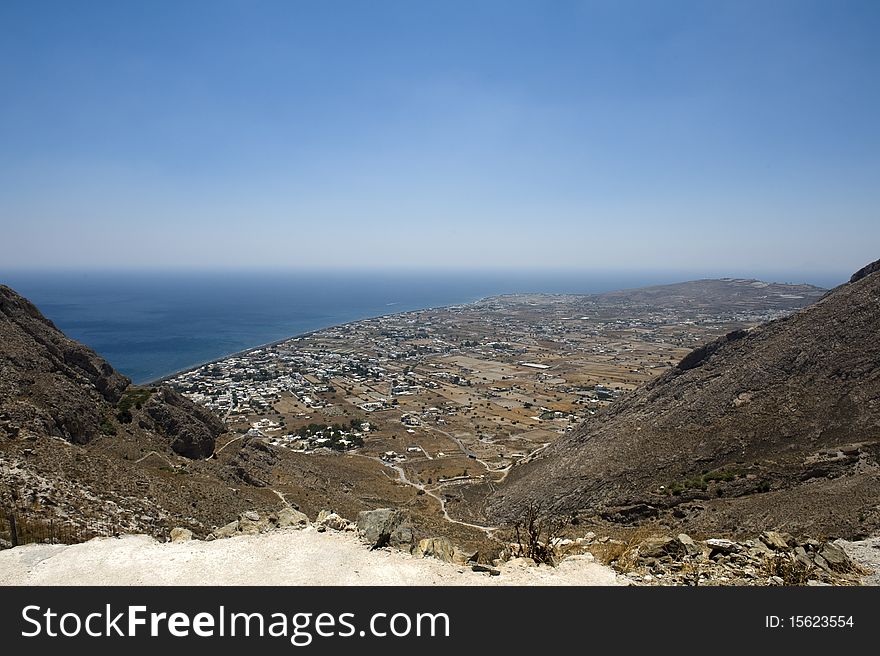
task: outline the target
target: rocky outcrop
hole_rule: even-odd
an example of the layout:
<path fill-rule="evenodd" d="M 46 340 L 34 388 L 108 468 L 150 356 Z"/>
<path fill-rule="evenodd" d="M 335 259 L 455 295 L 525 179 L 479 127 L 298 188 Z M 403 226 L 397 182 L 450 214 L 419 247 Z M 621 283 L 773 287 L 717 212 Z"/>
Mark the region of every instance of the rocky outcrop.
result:
<path fill-rule="evenodd" d="M 880 260 L 876 260 L 862 268 L 853 274 L 849 282 L 852 283 L 856 282 L 869 275 L 880 271 Z"/>
<path fill-rule="evenodd" d="M 850 558 L 843 547 L 833 542 L 813 540 L 799 540 L 787 533 L 768 531 L 755 538 L 737 541 L 721 538 L 710 538 L 697 542 L 684 533 L 677 536 L 654 536 L 632 545 L 622 545 L 612 564 L 630 580 L 637 584 L 688 585 L 789 585 L 856 584 L 868 571 Z M 603 553 L 609 544 L 594 546 L 599 554 Z"/>
<path fill-rule="evenodd" d="M 169 388 L 143 388 L 130 385 L 129 379 L 115 371 L 111 365 L 89 348 L 68 338 L 32 304 L 8 287 L 0 285 L 0 436 L 60 437 L 76 444 L 87 444 L 101 436 L 116 436 L 122 431 L 153 430 L 166 438 L 172 451 L 189 458 L 205 458 L 213 452 L 215 440 L 225 429 L 219 418 Z"/>
<path fill-rule="evenodd" d="M 170 388 L 160 388 L 144 406 L 145 412 L 155 423 L 158 430 L 170 439 L 170 448 L 180 455 L 190 458 L 205 458 L 213 454 L 216 438 L 226 430 L 223 423 L 208 410 L 195 404 Z"/>
<path fill-rule="evenodd" d="M 389 508 L 384 508 L 368 511 L 363 511 L 358 514 L 356 522 L 359 538 L 373 548 L 379 548 L 387 546 L 406 550 L 410 550 L 414 541 L 413 527 L 409 515 L 405 511 Z"/>
<path fill-rule="evenodd" d="M 237 519 L 221 527 L 215 528 L 205 539 L 209 541 L 216 539 L 226 538 L 241 535 L 254 535 L 282 528 L 307 528 L 310 524 L 308 517 L 303 513 L 291 508 L 285 508 L 276 512 L 261 513 L 251 510 L 241 513 Z"/>
<path fill-rule="evenodd" d="M 28 301 L 8 287 L 0 285 L 0 435 L 16 436 L 21 433 L 62 437 L 74 443 L 84 444 L 102 435 L 107 406 L 119 400 L 130 381 L 116 371 L 102 358 L 86 347 L 66 337 Z"/>
<path fill-rule="evenodd" d="M 528 504 L 541 503 L 547 513 L 591 515 L 627 525 L 659 520 L 698 532 L 759 532 L 765 529 L 782 529 L 798 534 L 856 537 L 880 531 L 880 342 L 880 265 L 874 262 L 814 304 L 793 315 L 744 331 L 737 331 L 691 352 L 678 366 L 616 402 L 546 450 L 538 459 L 513 469 L 503 485 L 489 501 L 489 515 L 495 522 L 511 521 Z"/>
<path fill-rule="evenodd" d="M 748 334 L 748 330 L 736 330 L 725 335 L 694 350 L 682 359 L 677 365 L 677 369 L 681 371 L 686 371 L 697 367 L 707 360 L 717 351 L 726 344 L 743 338 Z"/>

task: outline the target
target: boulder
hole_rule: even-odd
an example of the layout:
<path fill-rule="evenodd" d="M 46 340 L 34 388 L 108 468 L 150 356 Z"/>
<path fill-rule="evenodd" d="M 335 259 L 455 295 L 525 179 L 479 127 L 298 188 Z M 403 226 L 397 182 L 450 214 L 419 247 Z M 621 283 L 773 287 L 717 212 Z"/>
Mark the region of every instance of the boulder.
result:
<path fill-rule="evenodd" d="M 538 565 L 532 558 L 528 557 L 515 557 L 505 562 L 504 566 L 508 568 L 523 568 L 534 567 Z"/>
<path fill-rule="evenodd" d="M 759 540 L 749 540 L 750 545 L 749 554 L 754 557 L 759 558 L 775 553 L 775 551 L 768 546 L 763 540 L 757 539 Z"/>
<path fill-rule="evenodd" d="M 262 533 L 270 528 L 269 517 L 261 517 L 256 511 L 245 511 L 240 516 L 238 522 L 238 530 L 241 534 L 252 535 Z"/>
<path fill-rule="evenodd" d="M 420 541 L 414 551 L 414 554 L 421 557 L 433 557 L 445 562 L 455 562 L 455 547 L 447 538 L 439 537 L 434 538 L 427 538 Z"/>
<path fill-rule="evenodd" d="M 683 552 L 684 548 L 676 539 L 668 537 L 654 537 L 646 540 L 638 546 L 638 557 L 644 559 L 658 559 Z"/>
<path fill-rule="evenodd" d="M 212 531 L 211 535 L 213 539 L 220 539 L 234 536 L 239 533 L 239 524 L 238 520 L 234 520 L 234 521 Z"/>
<path fill-rule="evenodd" d="M 682 533 L 676 537 L 676 540 L 681 549 L 686 556 L 696 556 L 702 554 L 702 549 L 689 535 Z"/>
<path fill-rule="evenodd" d="M 828 562 L 824 558 L 824 557 L 816 553 L 813 557 L 813 563 L 818 567 L 830 573 L 832 571 L 830 566 Z"/>
<path fill-rule="evenodd" d="M 305 528 L 309 526 L 309 519 L 305 514 L 292 508 L 285 508 L 277 512 L 275 524 L 280 528 L 292 527 L 301 528 Z"/>
<path fill-rule="evenodd" d="M 374 510 L 360 512 L 357 517 L 357 526 L 359 537 L 374 549 L 386 546 L 410 548 L 414 539 L 411 522 L 408 513 L 390 508 L 383 508 Z"/>
<path fill-rule="evenodd" d="M 843 550 L 833 543 L 827 542 L 820 547 L 818 555 L 824 559 L 832 570 L 839 571 L 845 571 L 851 569 L 851 561 Z"/>
<path fill-rule="evenodd" d="M 718 554 L 716 553 L 727 554 L 734 553 L 739 551 L 743 548 L 737 543 L 728 539 L 718 538 L 710 538 L 704 542 L 712 549 L 711 554 Z"/>
<path fill-rule="evenodd" d="M 661 559 L 667 557 L 678 558 L 686 556 L 694 557 L 703 553 L 702 547 L 686 534 L 683 533 L 674 538 L 666 537 L 659 537 L 649 538 L 639 545 L 638 552 L 638 557 L 642 559 Z"/>
<path fill-rule="evenodd" d="M 252 510 L 241 513 L 238 519 L 222 527 L 216 529 L 206 537 L 207 541 L 241 535 L 255 535 L 269 531 L 276 528 L 305 528 L 309 526 L 309 519 L 304 513 L 288 507 L 276 512 L 261 515 L 257 512 Z"/>
<path fill-rule="evenodd" d="M 808 567 L 812 567 L 813 563 L 808 554 L 806 550 L 803 546 L 797 546 L 794 550 L 794 555 L 796 559 L 804 565 Z"/>
<path fill-rule="evenodd" d="M 410 521 L 407 519 L 395 526 L 389 537 L 388 545 L 392 547 L 410 551 L 415 540 L 415 536 Z"/>
<path fill-rule="evenodd" d="M 501 574 L 501 571 L 497 568 L 486 565 L 476 563 L 472 565 L 472 571 L 477 572 L 490 574 L 492 576 L 497 576 Z"/>
<path fill-rule="evenodd" d="M 794 541 L 790 534 L 774 531 L 763 531 L 760 536 L 760 540 L 771 549 L 781 551 L 785 551 L 790 549 Z"/>
<path fill-rule="evenodd" d="M 171 542 L 183 542 L 192 540 L 193 536 L 193 532 L 188 529 L 180 527 L 176 527 L 170 531 L 170 538 Z"/>
<path fill-rule="evenodd" d="M 333 511 L 322 510 L 318 515 L 315 522 L 319 531 L 330 529 L 338 531 L 344 531 L 348 529 L 350 522 Z"/>

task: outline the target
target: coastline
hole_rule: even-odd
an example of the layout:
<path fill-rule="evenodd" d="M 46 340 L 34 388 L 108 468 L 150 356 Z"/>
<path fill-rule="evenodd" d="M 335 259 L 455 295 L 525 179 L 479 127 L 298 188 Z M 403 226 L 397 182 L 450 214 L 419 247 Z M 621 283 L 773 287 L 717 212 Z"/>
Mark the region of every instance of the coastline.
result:
<path fill-rule="evenodd" d="M 453 307 L 472 305 L 490 299 L 533 294 L 552 296 L 600 296 L 604 294 L 618 294 L 643 289 L 666 286 L 666 284 L 638 287 L 626 287 L 600 292 L 586 292 L 582 293 L 564 292 L 507 292 L 487 295 L 465 302 L 429 306 L 397 312 L 391 312 L 368 316 L 325 326 L 260 344 L 203 361 L 154 379 L 140 383 L 132 383 L 141 386 L 160 385 L 180 375 L 235 357 L 240 357 L 261 349 L 274 347 L 291 340 L 312 336 L 322 331 L 352 325 L 364 321 L 409 314 L 415 312 L 446 309 Z M 752 282 L 765 282 L 755 278 L 704 278 L 686 282 L 745 280 Z M 768 284 L 787 285 L 807 285 L 826 292 L 830 291 L 810 283 L 782 283 L 771 281 Z"/>
<path fill-rule="evenodd" d="M 327 326 L 296 334 L 210 359 L 173 372 L 161 377 L 140 383 L 131 383 L 140 386 L 160 385 L 180 375 L 235 357 L 240 357 L 261 349 L 277 346 L 291 340 L 312 336 L 323 331 L 355 324 L 364 321 L 409 314 L 409 313 L 444 309 L 460 306 L 464 306 L 484 301 L 488 299 L 502 296 L 517 295 L 515 294 L 500 294 L 482 297 L 468 302 L 434 306 L 370 316 Z"/>

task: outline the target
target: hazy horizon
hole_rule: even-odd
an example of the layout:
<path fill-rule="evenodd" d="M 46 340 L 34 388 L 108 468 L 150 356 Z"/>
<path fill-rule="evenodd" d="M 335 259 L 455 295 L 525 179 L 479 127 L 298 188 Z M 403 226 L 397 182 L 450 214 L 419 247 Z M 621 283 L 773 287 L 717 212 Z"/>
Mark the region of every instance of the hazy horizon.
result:
<path fill-rule="evenodd" d="M 584 268 L 547 268 L 533 269 L 511 268 L 457 269 L 387 267 L 383 268 L 283 268 L 279 267 L 195 268 L 157 267 L 149 268 L 22 267 L 16 268 L 0 267 L 0 284 L 37 281 L 62 286 L 103 279 L 128 285 L 139 280 L 182 281 L 212 278 L 218 281 L 240 282 L 250 279 L 274 280 L 278 281 L 304 279 L 333 281 L 362 279 L 375 281 L 412 279 L 426 281 L 471 279 L 479 283 L 505 281 L 511 292 L 572 293 L 572 286 L 581 283 L 589 287 L 588 294 L 597 289 L 604 291 L 718 278 L 753 279 L 776 283 L 809 284 L 830 289 L 847 281 L 865 262 L 849 269 L 827 270 L 710 269 Z"/>
<path fill-rule="evenodd" d="M 0 272 L 0 283 L 6 283 L 36 305 L 38 309 L 68 336 L 91 347 L 136 382 L 148 382 L 177 371 L 264 344 L 347 322 L 434 307 L 456 306 L 492 296 L 522 293 L 580 295 L 674 283 L 700 277 L 681 272 L 515 272 L 461 271 L 456 272 L 332 271 L 220 271 L 182 272 L 165 269 L 150 271 L 48 271 Z M 846 280 L 850 275 L 827 278 L 812 276 L 764 276 L 772 281 L 814 284 L 828 288 Z"/>
<path fill-rule="evenodd" d="M 632 1 L 321 2 L 30 2 L 11 0 L 0 5 L 0 143 L 0 222 L 3 245 L 0 270 L 229 269 L 336 270 L 692 271 L 753 278 L 771 272 L 849 273 L 880 256 L 880 39 L 880 3 L 858 1 Z"/>

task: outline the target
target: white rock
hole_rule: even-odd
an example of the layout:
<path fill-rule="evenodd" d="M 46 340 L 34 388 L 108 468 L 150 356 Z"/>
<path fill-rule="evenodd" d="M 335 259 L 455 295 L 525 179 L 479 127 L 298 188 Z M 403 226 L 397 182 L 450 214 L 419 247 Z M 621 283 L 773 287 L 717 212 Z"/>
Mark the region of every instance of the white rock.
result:
<path fill-rule="evenodd" d="M 180 527 L 177 527 L 171 530 L 170 535 L 171 542 L 183 542 L 187 541 L 192 540 L 193 536 L 193 532 L 188 529 Z"/>

